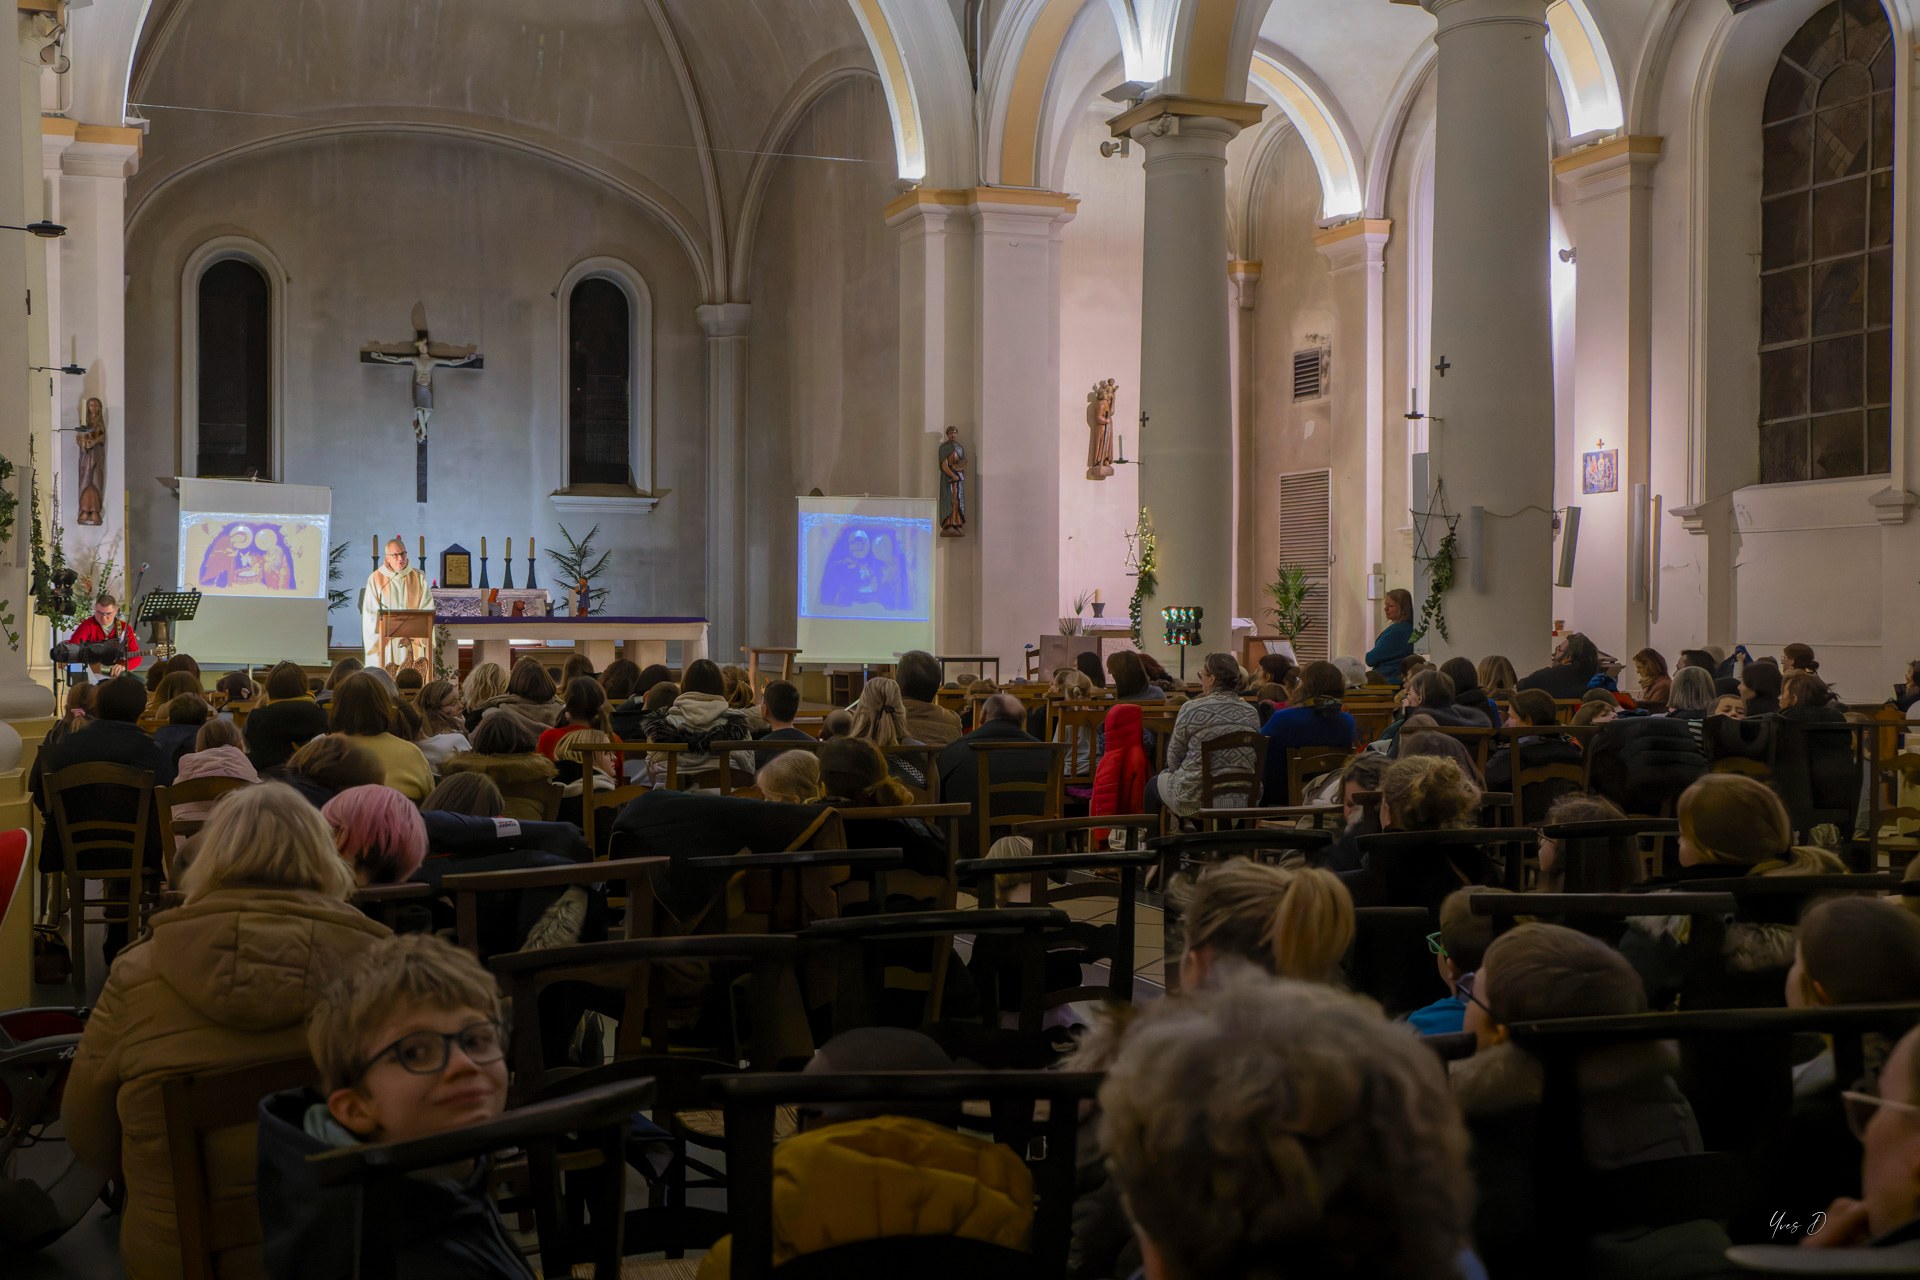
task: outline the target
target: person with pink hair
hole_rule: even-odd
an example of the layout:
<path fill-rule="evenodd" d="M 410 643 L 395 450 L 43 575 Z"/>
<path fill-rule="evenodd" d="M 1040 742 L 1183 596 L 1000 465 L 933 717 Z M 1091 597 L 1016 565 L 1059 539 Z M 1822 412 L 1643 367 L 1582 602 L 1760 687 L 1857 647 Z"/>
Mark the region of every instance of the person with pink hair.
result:
<path fill-rule="evenodd" d="M 378 784 L 350 787 L 329 800 L 320 812 L 332 829 L 336 849 L 354 873 L 359 886 L 406 882 L 423 862 L 429 845 L 425 824 L 414 804 L 394 788 Z"/>

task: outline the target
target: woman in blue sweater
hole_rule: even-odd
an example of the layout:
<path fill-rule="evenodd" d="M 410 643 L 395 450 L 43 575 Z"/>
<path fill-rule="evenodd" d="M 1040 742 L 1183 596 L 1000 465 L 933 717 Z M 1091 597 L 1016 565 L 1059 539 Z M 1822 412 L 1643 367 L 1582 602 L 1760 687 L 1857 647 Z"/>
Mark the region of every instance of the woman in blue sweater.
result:
<path fill-rule="evenodd" d="M 1375 646 L 1364 656 L 1372 675 L 1392 684 L 1401 684 L 1403 662 L 1414 653 L 1413 606 L 1411 594 L 1406 589 L 1393 589 L 1386 594 L 1384 612 L 1389 624 L 1377 637 Z"/>
<path fill-rule="evenodd" d="M 1263 792 L 1263 805 L 1283 805 L 1288 803 L 1288 756 L 1292 748 L 1327 747 L 1352 751 L 1358 734 L 1354 718 L 1342 710 L 1340 699 L 1346 687 L 1339 669 L 1329 662 L 1319 661 L 1308 664 L 1301 672 L 1292 705 L 1276 710 L 1261 728 L 1268 741 Z"/>

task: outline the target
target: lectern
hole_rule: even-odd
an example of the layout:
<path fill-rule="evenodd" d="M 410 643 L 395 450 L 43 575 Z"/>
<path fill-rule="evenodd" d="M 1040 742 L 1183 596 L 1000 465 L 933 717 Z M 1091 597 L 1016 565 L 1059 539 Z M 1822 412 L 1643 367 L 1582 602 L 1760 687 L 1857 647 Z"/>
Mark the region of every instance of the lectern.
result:
<path fill-rule="evenodd" d="M 419 671 L 424 683 L 434 679 L 431 656 L 435 610 L 430 609 L 380 609 L 376 623 L 376 635 L 383 667 L 391 674 L 410 667 Z M 403 643 L 406 660 L 398 662 L 392 660 L 394 643 Z"/>

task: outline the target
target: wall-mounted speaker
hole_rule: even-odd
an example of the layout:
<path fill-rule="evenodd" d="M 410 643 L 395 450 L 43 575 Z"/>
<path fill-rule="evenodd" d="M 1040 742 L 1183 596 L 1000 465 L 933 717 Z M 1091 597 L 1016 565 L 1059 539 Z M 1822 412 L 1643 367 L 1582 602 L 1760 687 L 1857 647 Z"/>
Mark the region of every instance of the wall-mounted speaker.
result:
<path fill-rule="evenodd" d="M 1573 585 L 1574 572 L 1581 512 L 1581 508 L 1569 505 L 1562 513 L 1559 554 L 1554 582 L 1556 586 L 1565 588 Z"/>

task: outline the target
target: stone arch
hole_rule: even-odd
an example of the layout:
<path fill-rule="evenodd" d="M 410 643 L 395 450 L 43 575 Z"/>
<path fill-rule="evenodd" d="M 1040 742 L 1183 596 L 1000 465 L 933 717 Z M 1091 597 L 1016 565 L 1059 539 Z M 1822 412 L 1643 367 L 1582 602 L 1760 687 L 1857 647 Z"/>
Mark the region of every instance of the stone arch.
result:
<path fill-rule="evenodd" d="M 1282 51 L 1267 45 L 1256 51 L 1251 62 L 1251 83 L 1270 96 L 1308 148 L 1321 182 L 1323 221 L 1333 221 L 1362 215 L 1365 210 L 1365 153 L 1331 93 L 1306 68 Z"/>
<path fill-rule="evenodd" d="M 974 136 L 972 79 L 951 13 L 943 6 L 928 5 L 918 0 L 848 0 L 874 59 L 888 104 L 896 145 L 898 177 L 903 181 L 942 187 L 974 186 L 979 175 Z"/>

